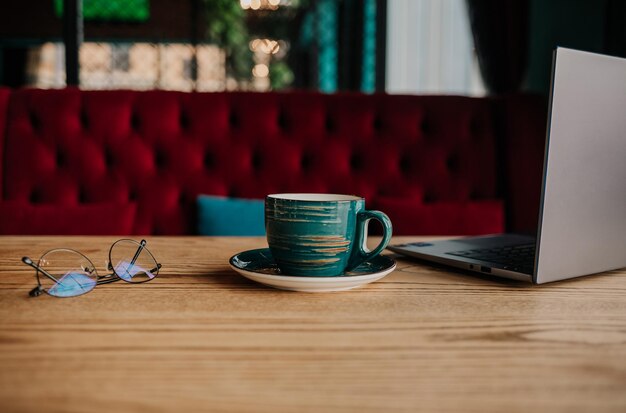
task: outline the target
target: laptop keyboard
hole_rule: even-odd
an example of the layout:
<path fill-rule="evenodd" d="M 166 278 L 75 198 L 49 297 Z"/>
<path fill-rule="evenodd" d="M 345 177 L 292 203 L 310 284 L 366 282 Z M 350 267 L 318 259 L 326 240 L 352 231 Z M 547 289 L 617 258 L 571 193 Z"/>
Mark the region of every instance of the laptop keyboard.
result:
<path fill-rule="evenodd" d="M 499 264 L 504 266 L 504 269 L 529 274 L 533 273 L 535 253 L 535 244 L 525 244 L 521 245 L 491 248 L 466 250 L 446 253 L 451 255 L 468 258 L 476 260 Z"/>

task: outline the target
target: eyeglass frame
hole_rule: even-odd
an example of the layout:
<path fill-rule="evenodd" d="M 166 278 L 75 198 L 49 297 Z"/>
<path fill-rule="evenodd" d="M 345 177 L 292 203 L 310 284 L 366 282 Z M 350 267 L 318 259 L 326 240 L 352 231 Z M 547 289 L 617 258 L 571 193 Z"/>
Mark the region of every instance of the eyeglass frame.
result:
<path fill-rule="evenodd" d="M 157 277 L 162 266 L 156 259 L 149 249 L 146 248 L 147 241 L 143 238 L 139 243 L 135 240 L 126 238 L 116 240 L 110 247 L 108 255 L 107 270 L 113 273 L 100 276 L 94 264 L 89 258 L 79 251 L 69 248 L 53 248 L 43 253 L 41 258 L 54 251 L 70 251 L 75 253 L 87 260 L 92 266 L 96 274 L 96 282 L 93 288 L 85 293 L 76 295 L 76 296 L 85 294 L 93 290 L 98 285 L 116 282 L 121 280 L 131 284 L 138 284 L 151 281 Z M 149 270 L 150 274 L 156 272 L 156 275 L 152 278 L 137 282 L 127 281 L 119 276 L 113 267 L 111 253 L 115 245 L 123 241 L 129 241 L 138 244 L 139 246 L 132 259 L 129 265 L 134 265 L 139 256 L 143 251 L 147 252 L 156 264 L 155 268 Z M 31 258 L 24 256 L 20 261 L 36 270 L 37 280 L 38 285 L 29 292 L 29 297 L 37 297 L 46 292 L 42 287 L 39 277 L 39 272 L 55 283 L 60 284 L 58 280 L 39 265 L 34 262 Z M 49 295 L 59 298 L 68 298 L 66 297 L 61 297 L 50 294 Z"/>

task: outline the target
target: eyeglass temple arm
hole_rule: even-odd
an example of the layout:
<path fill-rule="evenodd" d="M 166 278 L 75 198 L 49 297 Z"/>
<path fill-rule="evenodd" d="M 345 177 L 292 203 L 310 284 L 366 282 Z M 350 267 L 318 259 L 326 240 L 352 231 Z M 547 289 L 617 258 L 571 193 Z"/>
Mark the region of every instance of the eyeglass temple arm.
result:
<path fill-rule="evenodd" d="M 130 263 L 132 265 L 134 265 L 140 254 L 143 249 L 144 249 L 147 242 L 145 239 L 142 239 L 137 250 Z"/>
<path fill-rule="evenodd" d="M 144 249 L 147 242 L 145 239 L 142 239 L 136 252 L 130 263 L 131 268 L 135 263 L 143 249 Z M 157 262 L 157 267 L 154 268 L 148 271 L 151 273 L 160 270 L 162 264 L 158 263 Z"/>
<path fill-rule="evenodd" d="M 55 277 L 50 274 L 45 270 L 33 262 L 30 258 L 26 256 L 22 258 L 22 262 L 27 265 L 32 267 L 53 281 L 58 284 L 60 282 Z M 33 297 L 38 296 L 42 293 L 41 286 L 38 279 L 38 286 L 33 289 L 28 294 Z"/>

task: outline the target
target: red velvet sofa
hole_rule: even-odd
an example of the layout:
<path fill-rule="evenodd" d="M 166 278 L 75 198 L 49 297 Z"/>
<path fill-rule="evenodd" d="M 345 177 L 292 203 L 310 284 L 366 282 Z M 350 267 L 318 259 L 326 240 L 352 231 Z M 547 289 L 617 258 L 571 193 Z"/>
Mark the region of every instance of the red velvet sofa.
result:
<path fill-rule="evenodd" d="M 366 197 L 368 207 L 384 210 L 391 216 L 396 234 L 475 234 L 509 230 L 534 230 L 542 167 L 547 103 L 540 97 L 522 95 L 492 98 L 342 94 L 330 95 L 304 92 L 282 93 L 187 93 L 160 91 L 82 91 L 75 89 L 51 90 L 0 90 L 0 233 L 131 234 L 194 234 L 196 230 L 196 198 L 199 193 L 248 198 L 262 198 L 270 192 L 324 192 L 357 194 Z"/>

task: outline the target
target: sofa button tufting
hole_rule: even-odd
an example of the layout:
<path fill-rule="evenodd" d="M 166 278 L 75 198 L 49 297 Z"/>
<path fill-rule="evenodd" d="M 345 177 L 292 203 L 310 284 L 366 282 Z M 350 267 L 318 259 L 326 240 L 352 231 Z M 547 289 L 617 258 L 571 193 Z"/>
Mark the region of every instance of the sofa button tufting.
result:
<path fill-rule="evenodd" d="M 155 156 L 154 162 L 157 168 L 161 168 L 165 167 L 167 162 L 166 158 L 165 153 L 161 151 L 156 151 Z"/>
<path fill-rule="evenodd" d="M 29 202 L 33 204 L 36 204 L 40 202 L 41 200 L 41 195 L 39 191 L 34 189 L 33 189 L 30 194 L 29 198 Z"/>
<path fill-rule="evenodd" d="M 66 164 L 66 157 L 63 151 L 58 151 L 56 154 L 56 162 L 57 168 L 63 168 Z"/>
<path fill-rule="evenodd" d="M 132 113 L 131 118 L 131 128 L 136 131 L 140 129 L 140 121 L 139 117 L 137 113 Z"/>
<path fill-rule="evenodd" d="M 335 127 L 335 123 L 333 119 L 329 116 L 327 116 L 325 120 L 325 129 L 327 133 L 331 133 L 334 132 Z"/>
<path fill-rule="evenodd" d="M 182 112 L 181 111 L 179 120 L 180 128 L 183 130 L 185 130 L 189 128 L 189 119 L 186 113 L 187 112 Z"/>
<path fill-rule="evenodd" d="M 473 118 L 470 121 L 469 130 L 470 134 L 474 137 L 479 139 L 481 131 L 482 130 L 482 126 L 481 121 L 477 118 Z"/>
<path fill-rule="evenodd" d="M 436 201 L 436 197 L 434 193 L 432 191 L 429 191 L 425 192 L 422 199 L 424 204 L 428 203 L 431 203 Z"/>
<path fill-rule="evenodd" d="M 30 112 L 29 116 L 29 120 L 32 127 L 34 131 L 39 131 L 41 127 L 41 123 L 39 118 L 34 112 Z"/>
<path fill-rule="evenodd" d="M 362 156 L 359 154 L 353 154 L 350 159 L 350 168 L 355 171 L 359 171 L 363 169 L 365 165 L 364 166 L 365 163 Z"/>
<path fill-rule="evenodd" d="M 399 169 L 402 174 L 407 174 L 410 172 L 411 166 L 411 161 L 408 156 L 403 156 L 399 161 L 398 165 Z"/>
<path fill-rule="evenodd" d="M 213 168 L 215 164 L 215 160 L 213 154 L 209 152 L 207 152 L 204 156 L 203 160 L 203 164 L 204 168 L 209 169 Z"/>
<path fill-rule="evenodd" d="M 255 151 L 252 156 L 251 163 L 254 170 L 258 170 L 262 167 L 263 161 L 263 159 L 261 155 L 258 151 Z"/>
<path fill-rule="evenodd" d="M 114 166 L 115 162 L 115 159 L 113 155 L 110 150 L 105 150 L 104 153 L 104 158 L 106 167 L 110 168 L 110 167 Z"/>
<path fill-rule="evenodd" d="M 80 204 L 87 203 L 88 201 L 86 192 L 84 188 L 80 188 L 78 192 L 78 203 Z"/>
<path fill-rule="evenodd" d="M 374 119 L 372 126 L 372 127 L 375 132 L 379 132 L 381 131 L 383 126 L 382 119 L 378 116 L 377 115 Z"/>
<path fill-rule="evenodd" d="M 89 126 L 89 121 L 87 113 L 85 111 L 81 111 L 80 114 L 80 122 L 82 129 L 86 130 Z"/>
<path fill-rule="evenodd" d="M 240 123 L 239 118 L 236 112 L 232 111 L 234 112 L 230 112 L 229 117 L 229 124 L 231 128 L 238 128 Z"/>
<path fill-rule="evenodd" d="M 283 131 L 287 129 L 288 128 L 288 124 L 287 119 L 285 114 L 281 111 L 278 116 L 277 121 L 278 128 Z"/>
<path fill-rule="evenodd" d="M 428 121 L 423 119 L 420 125 L 420 129 L 423 135 L 429 135 L 433 133 L 433 129 L 432 124 Z"/>
<path fill-rule="evenodd" d="M 301 169 L 306 172 L 310 170 L 312 165 L 313 159 L 313 158 L 310 154 L 306 153 L 302 155 L 300 163 Z"/>
<path fill-rule="evenodd" d="M 458 154 L 451 154 L 446 160 L 446 166 L 449 172 L 454 173 L 458 172 L 459 170 L 459 158 Z"/>

